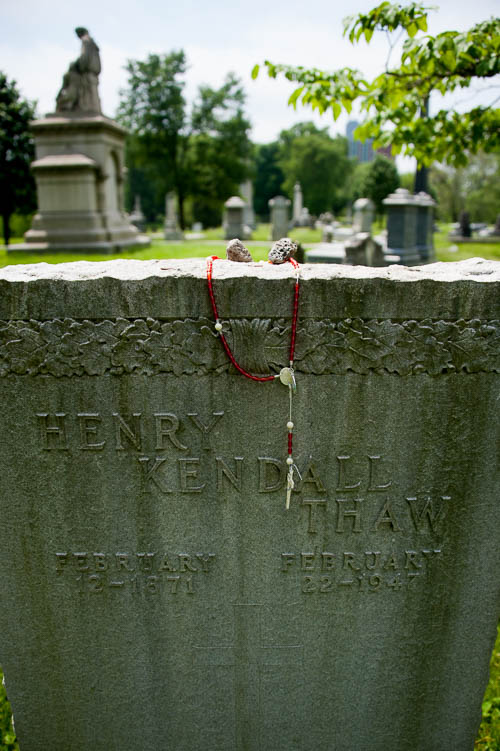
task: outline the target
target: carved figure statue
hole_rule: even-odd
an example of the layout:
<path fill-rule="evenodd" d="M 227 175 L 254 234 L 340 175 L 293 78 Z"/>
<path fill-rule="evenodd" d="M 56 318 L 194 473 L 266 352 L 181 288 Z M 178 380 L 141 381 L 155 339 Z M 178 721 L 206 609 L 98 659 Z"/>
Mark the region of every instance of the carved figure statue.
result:
<path fill-rule="evenodd" d="M 76 61 L 70 64 L 68 71 L 64 74 L 62 87 L 56 98 L 56 112 L 78 112 L 96 114 L 101 114 L 101 106 L 98 91 L 98 77 L 101 71 L 99 48 L 89 34 L 88 30 L 79 26 L 75 31 L 82 43 L 80 55 Z"/>

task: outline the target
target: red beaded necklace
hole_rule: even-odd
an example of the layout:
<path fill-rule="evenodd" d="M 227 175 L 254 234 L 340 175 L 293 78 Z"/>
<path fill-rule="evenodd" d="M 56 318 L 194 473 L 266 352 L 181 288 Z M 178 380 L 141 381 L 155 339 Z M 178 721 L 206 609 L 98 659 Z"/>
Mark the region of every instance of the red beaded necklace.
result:
<path fill-rule="evenodd" d="M 293 430 L 294 426 L 292 419 L 292 394 L 296 387 L 293 367 L 298 313 L 299 291 L 299 264 L 292 258 L 288 259 L 295 271 L 295 282 L 289 362 L 289 367 L 282 368 L 279 374 L 272 374 L 264 376 L 258 376 L 250 373 L 240 366 L 236 360 L 223 333 L 219 317 L 212 283 L 213 269 L 213 262 L 220 259 L 216 256 L 210 256 L 207 260 L 207 279 L 210 298 L 215 320 L 215 329 L 232 364 L 240 373 L 251 380 L 261 382 L 272 381 L 279 378 L 281 382 L 289 388 L 289 419 L 287 423 L 288 437 L 288 452 L 287 463 L 288 467 L 286 508 L 289 508 L 291 493 L 294 487 L 293 472 L 294 466 L 300 478 L 300 475 L 292 457 Z"/>

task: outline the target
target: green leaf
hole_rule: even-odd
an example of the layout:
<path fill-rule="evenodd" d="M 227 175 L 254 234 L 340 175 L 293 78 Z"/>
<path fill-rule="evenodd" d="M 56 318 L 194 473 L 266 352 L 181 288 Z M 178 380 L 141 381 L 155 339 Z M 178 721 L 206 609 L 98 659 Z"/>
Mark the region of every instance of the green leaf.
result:
<path fill-rule="evenodd" d="M 258 76 L 259 74 L 260 66 L 259 64 L 255 64 L 251 72 L 251 77 L 254 81 Z"/>
<path fill-rule="evenodd" d="M 373 29 L 365 28 L 364 31 L 364 35 L 367 43 L 369 43 L 373 35 Z"/>
<path fill-rule="evenodd" d="M 418 28 L 417 24 L 412 22 L 408 25 L 407 30 L 410 37 L 414 37 L 418 30 Z"/>
<path fill-rule="evenodd" d="M 337 120 L 341 113 L 342 112 L 342 108 L 340 104 L 336 101 L 332 102 L 333 117 L 335 121 Z"/>

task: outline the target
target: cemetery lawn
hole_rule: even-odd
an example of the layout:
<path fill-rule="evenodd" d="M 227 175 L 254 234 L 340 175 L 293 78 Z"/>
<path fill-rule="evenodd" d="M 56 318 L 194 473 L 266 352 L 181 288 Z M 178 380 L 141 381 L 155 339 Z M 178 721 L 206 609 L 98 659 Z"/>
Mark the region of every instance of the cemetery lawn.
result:
<path fill-rule="evenodd" d="M 0 267 L 16 264 L 24 264 L 44 262 L 52 264 L 84 260 L 99 261 L 128 258 L 140 260 L 201 257 L 212 255 L 224 257 L 227 241 L 223 240 L 222 227 L 205 230 L 202 238 L 196 237 L 180 242 L 165 242 L 159 233 L 152 237 L 151 247 L 134 250 L 128 250 L 118 253 L 104 254 L 94 253 L 90 254 L 62 252 L 44 254 L 40 253 L 14 252 L 16 243 L 22 242 L 22 238 L 12 238 L 11 253 L 0 248 Z M 454 244 L 448 239 L 449 225 L 442 225 L 434 236 L 437 260 L 449 262 L 458 261 L 473 257 L 481 257 L 488 260 L 500 260 L 500 243 L 478 243 Z M 252 240 L 246 242 L 255 261 L 266 260 L 272 242 L 269 238 L 270 225 L 262 223 L 254 233 Z M 294 228 L 289 234 L 296 242 L 300 242 L 306 249 L 321 241 L 321 231 L 309 228 Z M 375 233 L 382 229 L 382 225 L 376 226 Z"/>

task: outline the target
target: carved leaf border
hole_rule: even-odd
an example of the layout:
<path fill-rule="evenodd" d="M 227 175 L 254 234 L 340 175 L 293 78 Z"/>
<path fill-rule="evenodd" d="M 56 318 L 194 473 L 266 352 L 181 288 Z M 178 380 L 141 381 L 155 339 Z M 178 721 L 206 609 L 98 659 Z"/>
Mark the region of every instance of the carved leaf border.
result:
<path fill-rule="evenodd" d="M 166 373 L 203 376 L 212 373 L 236 372 L 226 356 L 209 319 L 158 320 L 149 318 L 131 319 L 77 320 L 66 318 L 47 321 L 0 321 L 0 376 L 19 375 L 50 375 L 58 377 L 134 374 L 151 375 Z M 426 373 L 435 376 L 448 373 L 500 372 L 500 320 L 468 320 L 448 321 L 427 319 L 399 321 L 351 318 L 336 321 L 328 319 L 304 319 L 298 329 L 295 364 L 298 371 L 317 375 L 373 372 L 406 375 Z M 253 373 L 276 372 L 287 363 L 290 338 L 290 322 L 283 319 L 231 319 L 224 323 L 224 331 L 238 361 Z"/>

